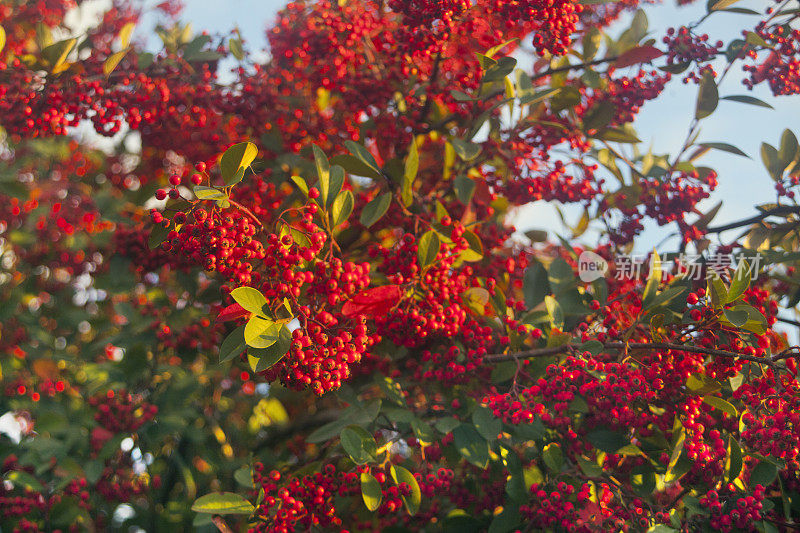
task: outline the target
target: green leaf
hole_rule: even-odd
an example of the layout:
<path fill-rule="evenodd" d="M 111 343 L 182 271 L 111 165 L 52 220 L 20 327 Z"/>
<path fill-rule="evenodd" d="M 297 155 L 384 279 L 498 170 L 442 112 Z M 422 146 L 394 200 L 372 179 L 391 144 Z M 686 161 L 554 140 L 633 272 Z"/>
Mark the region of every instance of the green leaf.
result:
<path fill-rule="evenodd" d="M 519 511 L 519 509 L 517 505 L 504 504 L 502 512 L 494 516 L 487 533 L 508 533 L 517 530 L 522 521 Z"/>
<path fill-rule="evenodd" d="M 742 451 L 736 439 L 731 435 L 729 439 L 725 469 L 728 481 L 731 482 L 737 478 L 741 472 L 743 464 L 743 456 Z"/>
<path fill-rule="evenodd" d="M 433 429 L 429 424 L 418 418 L 413 418 L 410 423 L 415 436 L 423 445 L 430 445 L 437 441 L 436 435 Z"/>
<path fill-rule="evenodd" d="M 455 428 L 459 426 L 460 422 L 456 419 L 452 417 L 445 417 L 438 420 L 434 423 L 435 429 L 443 434 L 448 434 L 454 430 Z"/>
<path fill-rule="evenodd" d="M 354 208 L 354 198 L 352 193 L 350 190 L 346 190 L 337 196 L 332 205 L 332 222 L 334 227 L 340 226 L 342 224 L 348 219 Z"/>
<path fill-rule="evenodd" d="M 244 174 L 243 170 L 251 165 L 258 153 L 257 147 L 252 142 L 243 142 L 232 145 L 222 155 L 219 162 L 221 175 L 226 186 L 232 185 L 241 180 Z"/>
<path fill-rule="evenodd" d="M 469 262 L 475 262 L 480 261 L 483 257 L 484 251 L 483 244 L 477 234 L 469 230 L 465 230 L 463 237 L 468 243 L 469 247 L 465 250 L 461 251 L 459 257 L 463 260 Z"/>
<path fill-rule="evenodd" d="M 733 417 L 738 417 L 738 412 L 736 408 L 731 404 L 725 400 L 719 397 L 715 396 L 703 396 L 703 402 Z"/>
<path fill-rule="evenodd" d="M 642 298 L 642 305 L 645 309 L 649 307 L 648 305 L 656 295 L 662 279 L 661 259 L 654 248 L 650 263 L 651 267 L 648 279 L 645 286 Z"/>
<path fill-rule="evenodd" d="M 380 484 L 374 476 L 366 472 L 362 472 L 360 475 L 362 498 L 368 510 L 374 512 L 379 508 L 382 500 L 382 493 Z"/>
<path fill-rule="evenodd" d="M 407 496 L 401 496 L 408 513 L 413 516 L 418 512 L 421 502 L 421 491 L 418 483 L 413 475 L 405 468 L 399 465 L 392 465 L 390 468 L 390 473 L 396 484 L 407 483 L 411 490 L 411 494 Z"/>
<path fill-rule="evenodd" d="M 710 302 L 714 308 L 719 308 L 728 301 L 728 294 L 727 289 L 723 281 L 718 277 L 710 277 L 707 281 L 707 292 L 710 297 Z"/>
<path fill-rule="evenodd" d="M 512 57 L 501 57 L 496 60 L 496 63 L 488 68 L 482 80 L 487 83 L 492 82 L 501 81 L 513 71 L 518 61 Z"/>
<path fill-rule="evenodd" d="M 775 179 L 779 179 L 780 175 L 783 170 L 780 166 L 778 154 L 778 150 L 774 147 L 767 143 L 761 143 L 761 156 L 762 162 L 770 175 Z"/>
<path fill-rule="evenodd" d="M 251 287 L 239 287 L 231 291 L 231 296 L 235 302 L 251 313 L 260 314 L 264 313 L 263 309 L 267 304 L 267 300 L 259 290 Z"/>
<path fill-rule="evenodd" d="M 626 143 L 634 144 L 641 142 L 637 136 L 627 131 L 620 128 L 610 128 L 602 130 L 592 137 L 598 138 L 609 142 Z"/>
<path fill-rule="evenodd" d="M 330 164 L 324 152 L 317 145 L 312 145 L 312 150 L 314 155 L 320 190 L 320 203 L 322 207 L 327 207 L 329 204 L 328 199 L 330 195 L 331 186 L 330 173 Z"/>
<path fill-rule="evenodd" d="M 330 166 L 329 183 L 329 188 L 325 205 L 326 208 L 330 208 L 341 191 L 344 184 L 345 176 L 343 168 L 337 165 Z"/>
<path fill-rule="evenodd" d="M 585 458 L 581 456 L 577 456 L 577 461 L 579 466 L 585 475 L 592 477 L 600 477 L 603 473 L 603 468 L 596 463 Z"/>
<path fill-rule="evenodd" d="M 630 439 L 618 431 L 608 430 L 604 430 L 595 430 L 587 434 L 587 438 L 592 445 L 596 448 L 607 453 L 614 453 L 621 448 L 630 444 Z"/>
<path fill-rule="evenodd" d="M 23 487 L 35 492 L 43 492 L 45 487 L 32 475 L 24 471 L 18 470 L 8 472 L 5 476 L 5 479 L 11 482 L 16 486 Z"/>
<path fill-rule="evenodd" d="M 343 429 L 340 435 L 341 444 L 345 451 L 356 464 L 364 464 L 376 460 L 377 450 L 377 445 L 373 437 L 364 429 L 356 425 L 352 425 Z"/>
<path fill-rule="evenodd" d="M 798 150 L 798 142 L 796 137 L 791 130 L 785 129 L 782 135 L 780 145 L 778 152 L 778 160 L 781 173 L 786 169 L 791 162 L 795 160 Z"/>
<path fill-rule="evenodd" d="M 399 383 L 388 377 L 382 377 L 377 380 L 379 385 L 389 399 L 393 402 L 403 407 L 407 405 L 403 394 L 403 390 Z"/>
<path fill-rule="evenodd" d="M 730 309 L 724 309 L 723 313 L 726 319 L 733 325 L 738 328 L 746 324 L 749 319 L 749 315 L 746 311 L 742 310 Z"/>
<path fill-rule="evenodd" d="M 391 193 L 385 193 L 375 198 L 365 205 L 360 216 L 360 223 L 366 227 L 370 227 L 383 217 L 390 206 L 392 197 Z"/>
<path fill-rule="evenodd" d="M 271 346 L 277 342 L 282 325 L 271 320 L 263 318 L 259 316 L 252 316 L 245 326 L 244 333 L 244 339 L 247 345 L 256 348 L 262 349 Z"/>
<path fill-rule="evenodd" d="M 552 472 L 557 474 L 561 471 L 563 464 L 563 453 L 559 444 L 557 443 L 550 443 L 543 448 L 542 457 L 545 464 Z"/>
<path fill-rule="evenodd" d="M 453 429 L 454 444 L 459 453 L 469 462 L 474 465 L 484 469 L 488 466 L 489 456 L 489 447 L 487 442 L 478 432 L 473 425 L 466 424 L 462 424 Z"/>
<path fill-rule="evenodd" d="M 227 492 L 221 492 L 204 495 L 196 500 L 192 506 L 192 510 L 199 513 L 207 513 L 224 515 L 229 514 L 237 514 L 250 515 L 255 511 L 255 507 L 243 497 L 235 493 Z"/>
<path fill-rule="evenodd" d="M 698 145 L 706 148 L 719 150 L 749 158 L 749 156 L 737 147 L 730 144 L 718 142 L 706 142 L 702 143 L 698 143 Z"/>
<path fill-rule="evenodd" d="M 534 308 L 544 300 L 545 296 L 551 293 L 551 288 L 548 279 L 548 273 L 540 262 L 535 262 L 526 269 L 523 278 L 523 291 L 525 303 L 528 309 Z"/>
<path fill-rule="evenodd" d="M 404 204 L 407 206 L 411 205 L 413 199 L 412 197 L 413 183 L 417 176 L 419 165 L 419 157 L 415 139 L 412 139 L 408 156 L 405 162 L 403 178 L 401 190 L 401 198 Z"/>
<path fill-rule="evenodd" d="M 583 126 L 584 130 L 598 130 L 609 125 L 614 118 L 616 109 L 615 105 L 607 100 L 603 100 L 589 108 L 583 118 Z"/>
<path fill-rule="evenodd" d="M 42 49 L 41 54 L 43 58 L 47 61 L 52 71 L 58 71 L 77 42 L 77 38 L 70 38 L 52 44 Z"/>
<path fill-rule="evenodd" d="M 377 166 L 373 167 L 369 164 L 363 161 L 354 155 L 342 154 L 332 158 L 331 162 L 344 168 L 350 174 L 359 176 L 368 177 L 374 179 L 381 179 L 382 175 Z"/>
<path fill-rule="evenodd" d="M 456 138 L 452 138 L 451 143 L 456 153 L 463 161 L 472 161 L 479 155 L 482 149 L 481 146 L 473 142 Z"/>
<path fill-rule="evenodd" d="M 553 297 L 549 295 L 544 297 L 545 304 L 552 327 L 562 329 L 564 324 L 564 314 L 559 302 Z"/>
<path fill-rule="evenodd" d="M 702 119 L 711 115 L 715 110 L 718 104 L 719 98 L 717 86 L 713 74 L 705 72 L 700 84 L 700 88 L 697 101 L 695 115 L 696 119 Z"/>
<path fill-rule="evenodd" d="M 196 197 L 201 200 L 221 200 L 228 199 L 228 196 L 223 192 L 213 187 L 204 186 L 198 185 L 193 188 L 193 191 Z"/>
<path fill-rule="evenodd" d="M 460 173 L 454 180 L 453 184 L 457 198 L 462 204 L 466 205 L 470 203 L 474 194 L 476 188 L 476 184 L 474 180 Z"/>
<path fill-rule="evenodd" d="M 171 230 L 175 229 L 175 225 L 170 220 L 166 226 L 162 223 L 152 225 L 151 233 L 148 238 L 148 246 L 151 250 L 159 247 L 167 238 Z"/>
<path fill-rule="evenodd" d="M 290 179 L 304 194 L 307 197 L 309 193 L 309 189 L 308 185 L 305 180 L 301 177 L 296 175 L 292 175 Z"/>
<path fill-rule="evenodd" d="M 492 441 L 497 439 L 499 434 L 502 429 L 502 420 L 495 417 L 491 409 L 484 407 L 477 407 L 472 415 L 472 420 L 478 432 L 482 436 L 488 441 Z"/>
<path fill-rule="evenodd" d="M 273 344 L 263 349 L 252 348 L 248 349 L 248 361 L 255 372 L 260 372 L 269 369 L 281 360 L 285 356 L 289 349 L 292 341 L 291 331 L 284 325 L 280 330 L 277 341 Z"/>
<path fill-rule="evenodd" d="M 746 42 L 756 47 L 771 48 L 769 44 L 759 35 L 752 31 L 748 31 L 746 37 Z"/>
<path fill-rule="evenodd" d="M 252 470 L 250 466 L 244 466 L 234 471 L 234 478 L 237 483 L 243 487 L 250 489 L 254 489 L 253 476 Z"/>
<path fill-rule="evenodd" d="M 746 260 L 743 257 L 739 262 L 731 280 L 731 284 L 728 291 L 727 300 L 728 304 L 735 301 L 748 289 L 750 282 L 750 266 Z"/>
<path fill-rule="evenodd" d="M 776 479 L 778 472 L 777 467 L 772 463 L 765 461 L 759 461 L 759 463 L 751 470 L 749 484 L 751 489 L 760 484 L 765 488 L 770 486 Z"/>
<path fill-rule="evenodd" d="M 230 38 L 228 44 L 229 42 L 229 49 L 232 54 L 237 60 L 242 61 L 244 58 L 244 53 L 241 39 L 237 38 Z"/>
<path fill-rule="evenodd" d="M 382 176 L 381 170 L 371 153 L 362 145 L 351 141 L 345 141 L 345 145 L 353 156 L 374 173 L 379 177 Z"/>
<path fill-rule="evenodd" d="M 440 240 L 435 231 L 430 230 L 423 234 L 419 241 L 418 246 L 417 254 L 420 267 L 424 268 L 433 263 L 435 260 L 440 248 Z"/>
<path fill-rule="evenodd" d="M 719 0 L 711 6 L 711 11 L 716 11 L 724 9 L 734 4 L 740 0 Z"/>
<path fill-rule="evenodd" d="M 763 107 L 770 109 L 774 109 L 770 104 L 752 96 L 746 95 L 732 95 L 728 96 L 722 97 L 723 100 L 727 100 Z"/>
<path fill-rule="evenodd" d="M 242 353 L 246 348 L 246 344 L 244 336 L 244 332 L 245 326 L 239 326 L 230 333 L 223 341 L 220 346 L 219 352 L 219 362 L 222 363 L 234 358 Z"/>

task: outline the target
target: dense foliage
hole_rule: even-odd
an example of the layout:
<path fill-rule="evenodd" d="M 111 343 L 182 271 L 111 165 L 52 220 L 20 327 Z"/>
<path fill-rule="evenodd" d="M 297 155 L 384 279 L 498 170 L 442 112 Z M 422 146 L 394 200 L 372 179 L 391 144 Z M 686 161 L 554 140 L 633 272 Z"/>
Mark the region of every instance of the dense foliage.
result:
<path fill-rule="evenodd" d="M 729 139 L 698 139 L 699 129 L 722 106 L 770 105 L 747 94 L 753 86 L 768 86 L 777 99 L 800 93 L 800 7 L 796 0 L 771 1 L 763 13 L 740 7 L 735 0 L 711 0 L 703 20 L 653 36 L 638 0 L 607 3 L 569 0 L 354 0 L 290 2 L 268 32 L 270 60 L 258 63 L 241 35 L 194 34 L 172 1 L 159 4 L 158 49 L 144 47 L 139 4 L 116 0 L 89 29 L 67 28 L 64 21 L 76 0 L 1 0 L 0 5 L 0 470 L 0 527 L 5 531 L 203 530 L 208 531 L 780 531 L 800 528 L 800 350 L 785 332 L 800 324 L 787 317 L 800 301 L 800 207 L 795 200 L 800 174 L 799 142 L 791 131 L 777 132 L 778 145 L 762 144 L 763 182 L 775 185 L 776 201 L 716 227 L 712 193 L 722 176 L 700 162 L 709 150 L 745 156 Z M 633 125 L 640 108 L 680 82 L 697 85 L 697 104 L 683 146 L 674 154 L 642 150 Z M 545 201 L 584 213 L 568 236 L 548 228 L 522 235 L 509 225 L 518 206 Z M 679 237 L 675 250 L 655 250 L 641 266 L 621 261 L 632 250 L 646 224 L 672 227 Z M 742 37 L 725 43 L 701 32 L 706 19 L 735 13 Z M 588 264 L 608 269 L 604 276 L 584 276 Z M 632 21 L 625 31 L 607 29 L 620 20 Z"/>

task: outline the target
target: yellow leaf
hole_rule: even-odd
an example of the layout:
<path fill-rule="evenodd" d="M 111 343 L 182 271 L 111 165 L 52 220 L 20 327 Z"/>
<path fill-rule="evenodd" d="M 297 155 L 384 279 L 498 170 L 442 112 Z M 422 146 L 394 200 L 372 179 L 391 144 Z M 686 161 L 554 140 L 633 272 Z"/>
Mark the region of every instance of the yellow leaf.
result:
<path fill-rule="evenodd" d="M 112 71 L 116 68 L 119 63 L 127 53 L 128 49 L 126 49 L 119 52 L 113 54 L 107 58 L 103 65 L 103 71 L 105 76 L 108 77 Z"/>

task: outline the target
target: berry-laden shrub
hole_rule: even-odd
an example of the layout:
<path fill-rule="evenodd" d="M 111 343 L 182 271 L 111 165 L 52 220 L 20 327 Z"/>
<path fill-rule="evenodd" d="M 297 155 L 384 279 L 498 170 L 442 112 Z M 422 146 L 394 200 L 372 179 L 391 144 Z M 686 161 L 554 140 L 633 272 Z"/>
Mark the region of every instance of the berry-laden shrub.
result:
<path fill-rule="evenodd" d="M 772 2 L 760 12 L 728 0 L 709 0 L 706 15 L 658 36 L 648 29 L 649 3 L 563 0 L 290 1 L 266 32 L 270 54 L 259 54 L 238 32 L 194 34 L 173 0 L 148 8 L 117 0 L 79 34 L 69 25 L 81 1 L 0 2 L 0 528 L 4 531 L 392 531 L 589 532 L 790 531 L 800 527 L 800 388 L 794 312 L 800 300 L 800 209 L 795 200 L 800 178 L 800 148 L 791 130 L 760 151 L 777 199 L 736 221 L 713 223 L 720 206 L 704 211 L 721 180 L 735 180 L 701 161 L 710 150 L 732 158 L 748 155 L 731 143 L 699 137 L 701 126 L 719 117 L 718 102 L 771 107 L 750 94 L 719 95 L 722 81 L 751 89 L 765 83 L 777 99 L 798 93 L 797 0 Z M 639 112 L 678 82 L 698 92 L 685 143 L 674 153 L 642 149 L 634 127 Z M 574 226 L 517 231 L 521 206 L 554 204 Z M 740 22 L 742 36 L 727 43 L 700 31 L 700 24 L 723 13 Z M 635 260 L 630 250 L 653 249 L 642 234 L 645 227 L 674 231 L 675 249 L 654 250 Z M 154 36 L 145 35 L 144 15 L 159 22 Z"/>

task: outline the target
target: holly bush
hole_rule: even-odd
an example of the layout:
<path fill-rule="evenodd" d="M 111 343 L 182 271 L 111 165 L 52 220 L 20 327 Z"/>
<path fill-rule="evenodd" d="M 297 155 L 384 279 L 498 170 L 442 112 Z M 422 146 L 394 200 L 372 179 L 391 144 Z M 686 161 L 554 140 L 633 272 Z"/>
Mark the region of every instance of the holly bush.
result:
<path fill-rule="evenodd" d="M 84 28 L 67 25 L 76 0 L 4 0 L 0 2 L 0 391 L 0 525 L 3 531 L 542 531 L 789 531 L 800 524 L 800 388 L 792 313 L 800 300 L 799 141 L 788 129 L 761 147 L 763 185 L 773 184 L 776 199 L 733 221 L 715 225 L 714 189 L 725 176 L 702 164 L 703 155 L 748 156 L 728 139 L 709 140 L 699 135 L 720 105 L 772 107 L 747 91 L 762 86 L 779 99 L 800 93 L 800 8 L 795 0 L 766 1 L 759 12 L 728 0 L 711 0 L 702 18 L 657 36 L 637 0 L 300 0 L 289 3 L 268 30 L 268 60 L 237 33 L 194 33 L 173 0 L 144 11 L 139 3 L 117 0 Z M 683 145 L 674 154 L 643 147 L 634 127 L 640 109 L 680 81 L 694 87 L 697 98 Z M 513 227 L 520 205 L 551 204 L 580 215 L 578 224 L 520 232 Z M 738 21 L 742 36 L 726 43 L 701 32 L 707 18 Z M 653 249 L 644 227 L 660 227 L 679 238 L 673 249 Z M 157 19 L 158 47 L 136 26 L 144 14 Z M 653 250 L 640 262 L 627 261 L 632 250 Z"/>

